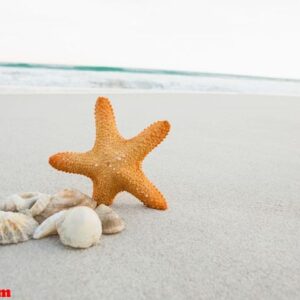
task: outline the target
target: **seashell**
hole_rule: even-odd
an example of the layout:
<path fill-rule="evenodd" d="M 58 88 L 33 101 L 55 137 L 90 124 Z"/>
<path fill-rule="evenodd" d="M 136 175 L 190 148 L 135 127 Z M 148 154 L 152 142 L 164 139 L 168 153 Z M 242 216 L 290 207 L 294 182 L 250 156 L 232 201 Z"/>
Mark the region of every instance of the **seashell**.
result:
<path fill-rule="evenodd" d="M 47 198 L 48 200 L 50 197 L 50 195 L 37 192 L 30 192 L 26 193 L 14 194 L 10 196 L 9 196 L 0 202 L 0 210 L 3 211 L 21 212 L 26 210 L 30 208 L 39 200 Z"/>
<path fill-rule="evenodd" d="M 92 246 L 96 244 L 100 239 L 102 232 L 102 227 L 101 222 L 98 216 L 93 209 L 85 206 L 80 206 L 69 209 L 61 211 L 53 215 L 49 218 L 44 221 L 36 230 L 34 234 L 34 238 L 38 239 L 46 236 L 58 232 L 61 241 L 64 245 L 76 248 L 87 248 Z"/>
<path fill-rule="evenodd" d="M 49 205 L 52 198 L 51 196 L 47 197 L 43 197 L 39 198 L 29 210 L 26 210 L 26 214 L 27 213 L 34 217 L 38 217 L 46 208 Z"/>
<path fill-rule="evenodd" d="M 46 219 L 52 215 L 62 210 L 77 206 L 86 206 L 94 209 L 98 203 L 85 194 L 75 189 L 64 189 L 51 197 L 51 199 L 40 199 L 31 207 L 30 212 L 33 217 L 40 223 L 42 223 Z"/>
<path fill-rule="evenodd" d="M 12 212 L 6 212 L 0 211 L 0 244 L 8 244 L 22 242 L 29 240 L 32 236 L 35 230 L 38 226 L 38 223 L 31 217 L 20 213 Z"/>
<path fill-rule="evenodd" d="M 33 238 L 36 239 L 40 239 L 45 237 L 51 235 L 57 234 L 57 222 L 63 219 L 67 210 L 63 210 L 57 213 L 56 213 L 48 218 L 37 227 L 34 233 Z"/>
<path fill-rule="evenodd" d="M 101 222 L 98 216 L 92 208 L 82 206 L 73 208 L 67 211 L 63 219 L 57 223 L 57 230 L 60 237 L 61 242 L 65 245 L 76 248 L 87 248 L 92 246 L 96 244 L 100 239 L 102 232 L 102 227 Z"/>
<path fill-rule="evenodd" d="M 95 211 L 100 219 L 102 224 L 102 228 L 103 234 L 112 234 L 120 232 L 125 229 L 125 223 L 121 217 L 114 211 L 109 207 L 103 204 L 100 204 L 95 210 Z"/>

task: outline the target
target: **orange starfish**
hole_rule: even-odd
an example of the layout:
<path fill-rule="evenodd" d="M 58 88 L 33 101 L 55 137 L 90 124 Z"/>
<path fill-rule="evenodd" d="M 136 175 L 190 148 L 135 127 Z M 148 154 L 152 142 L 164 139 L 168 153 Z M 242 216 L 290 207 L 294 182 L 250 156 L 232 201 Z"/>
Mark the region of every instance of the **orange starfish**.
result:
<path fill-rule="evenodd" d="M 113 110 L 108 98 L 99 97 L 96 103 L 95 109 L 96 125 L 96 138 L 94 146 L 91 150 L 84 153 L 65 152 L 56 154 L 50 157 L 49 162 L 53 167 L 59 170 L 71 173 L 75 173 L 87 176 L 93 181 L 93 198 L 100 204 L 111 205 L 116 195 L 122 191 L 126 191 L 132 194 L 150 208 L 159 209 L 163 210 L 167 208 L 167 203 L 163 196 L 155 186 L 147 179 L 142 170 L 142 162 L 146 155 L 156 147 L 165 138 L 169 131 L 170 125 L 168 121 L 157 121 L 151 125 L 135 137 L 127 140 L 120 135 L 116 126 Z"/>

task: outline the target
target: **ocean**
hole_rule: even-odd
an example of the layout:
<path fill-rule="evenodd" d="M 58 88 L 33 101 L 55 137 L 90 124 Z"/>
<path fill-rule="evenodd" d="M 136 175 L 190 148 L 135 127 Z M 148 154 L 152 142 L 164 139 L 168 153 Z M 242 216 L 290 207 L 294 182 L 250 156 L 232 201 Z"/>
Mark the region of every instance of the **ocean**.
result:
<path fill-rule="evenodd" d="M 98 89 L 121 90 L 160 91 L 177 92 L 199 92 L 230 93 L 279 95 L 300 95 L 300 80 L 236 75 L 224 74 L 162 70 L 140 69 L 109 67 L 71 66 L 31 64 L 20 63 L 16 64 L 0 63 L 0 92 L 9 92 L 28 91 L 32 92 L 49 91 L 93 91 Z"/>

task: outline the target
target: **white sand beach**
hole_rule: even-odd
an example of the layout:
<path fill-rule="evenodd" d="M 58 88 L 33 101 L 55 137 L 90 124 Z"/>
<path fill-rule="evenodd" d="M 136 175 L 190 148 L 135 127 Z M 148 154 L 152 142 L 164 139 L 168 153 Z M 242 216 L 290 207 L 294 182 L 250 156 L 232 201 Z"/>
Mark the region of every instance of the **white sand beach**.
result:
<path fill-rule="evenodd" d="M 137 299 L 300 299 L 300 97 L 175 93 L 113 93 L 109 94 L 30 94 L 0 95 L 0 180 L 1 194 L 6 195 L 23 191 L 38 191 L 52 194 L 63 188 L 70 187 L 76 188 L 90 195 L 92 188 L 90 180 L 82 176 L 59 172 L 48 165 L 48 156 L 60 151 L 84 151 L 90 149 L 94 141 L 94 104 L 98 96 L 108 96 L 112 102 L 120 132 L 126 137 L 134 136 L 155 120 L 169 120 L 172 126 L 168 138 L 144 160 L 144 171 L 167 198 L 170 209 L 163 212 L 147 208 L 128 193 L 119 194 L 112 207 L 125 219 L 127 227 L 121 234 L 102 237 L 100 244 L 86 250 L 76 250 L 64 247 L 56 236 L 39 240 L 32 240 L 18 245 L 0 246 L 0 288 L 12 289 L 12 299 L 50 300 L 55 299 Z"/>

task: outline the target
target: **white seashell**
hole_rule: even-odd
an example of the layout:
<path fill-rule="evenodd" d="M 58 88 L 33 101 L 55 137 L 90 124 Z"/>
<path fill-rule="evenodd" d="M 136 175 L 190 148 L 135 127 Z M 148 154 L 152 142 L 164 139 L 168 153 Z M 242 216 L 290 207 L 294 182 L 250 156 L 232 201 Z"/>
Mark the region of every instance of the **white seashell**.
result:
<path fill-rule="evenodd" d="M 31 217 L 20 213 L 10 212 L 6 212 L 0 211 L 0 244 L 8 244 L 22 242 L 26 241 L 31 238 L 34 232 L 38 225 L 38 223 Z"/>
<path fill-rule="evenodd" d="M 100 204 L 95 210 L 95 211 L 100 219 L 102 224 L 102 228 L 103 234 L 112 234 L 120 232 L 125 229 L 125 223 L 122 218 L 120 218 L 118 214 L 115 212 L 109 207 L 103 204 Z"/>
<path fill-rule="evenodd" d="M 3 211 L 9 211 L 20 212 L 30 208 L 39 200 L 41 199 L 50 198 L 50 195 L 37 192 L 28 192 L 30 193 L 26 193 L 14 194 L 9 196 L 0 202 L 0 210 Z"/>
<path fill-rule="evenodd" d="M 102 227 L 101 222 L 98 216 L 95 211 L 88 207 L 81 206 L 73 208 L 67 211 L 64 217 L 61 221 L 57 223 L 57 230 L 60 237 L 61 242 L 65 245 L 76 248 L 87 248 L 91 246 L 96 244 L 100 239 L 102 232 Z"/>
<path fill-rule="evenodd" d="M 63 210 L 53 215 L 48 218 L 37 227 L 34 233 L 33 238 L 36 239 L 40 239 L 50 235 L 57 234 L 57 222 L 63 219 L 67 210 Z"/>
<path fill-rule="evenodd" d="M 31 215 L 40 223 L 41 223 L 50 216 L 62 210 L 78 206 L 86 206 L 94 209 L 98 203 L 85 194 L 75 189 L 65 189 L 52 196 L 50 200 L 44 199 L 40 199 L 34 204 L 30 210 Z"/>
<path fill-rule="evenodd" d="M 65 245 L 76 248 L 87 248 L 97 243 L 100 239 L 102 232 L 102 227 L 101 222 L 98 216 L 93 209 L 85 206 L 78 206 L 70 209 L 61 211 L 53 215 L 44 221 L 36 230 L 34 234 L 34 238 L 37 239 L 53 234 L 58 233 L 60 238 L 61 242 Z"/>
<path fill-rule="evenodd" d="M 52 197 L 50 196 L 48 197 L 40 197 L 28 211 L 28 212 L 31 216 L 35 217 L 41 214 L 46 208 L 49 204 L 51 200 Z"/>

